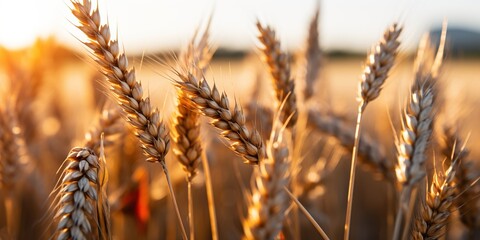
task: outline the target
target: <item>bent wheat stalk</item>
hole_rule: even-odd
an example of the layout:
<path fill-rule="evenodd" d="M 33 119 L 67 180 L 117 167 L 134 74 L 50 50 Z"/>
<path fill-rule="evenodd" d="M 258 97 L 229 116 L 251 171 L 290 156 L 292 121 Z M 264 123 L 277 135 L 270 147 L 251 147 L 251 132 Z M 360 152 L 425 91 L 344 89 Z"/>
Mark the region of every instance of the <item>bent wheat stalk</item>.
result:
<path fill-rule="evenodd" d="M 230 107 L 228 98 L 225 93 L 220 94 L 215 85 L 211 88 L 204 78 L 198 79 L 186 68 L 181 71 L 175 71 L 174 73 L 181 79 L 175 83 L 176 87 L 190 95 L 190 103 L 199 111 L 204 115 L 212 119 L 211 124 L 221 131 L 222 136 L 229 140 L 231 149 L 238 155 L 244 159 L 245 163 L 253 164 L 257 164 L 265 157 L 265 149 L 263 141 L 259 133 L 255 130 L 251 131 L 246 127 L 244 112 L 236 102 L 233 111 Z"/>
<path fill-rule="evenodd" d="M 169 150 L 170 142 L 169 133 L 168 129 L 162 121 L 158 109 L 151 106 L 149 97 L 144 98 L 141 83 L 136 81 L 135 70 L 129 68 L 127 57 L 120 51 L 119 42 L 115 39 L 111 39 L 111 34 L 108 24 L 101 24 L 100 14 L 98 8 L 92 9 L 92 4 L 90 0 L 85 0 L 81 3 L 76 0 L 72 0 L 72 14 L 76 17 L 79 22 L 78 28 L 89 38 L 84 44 L 92 50 L 93 57 L 110 85 L 110 89 L 120 106 L 126 114 L 126 120 L 133 126 L 136 135 L 142 144 L 143 151 L 147 157 L 147 161 L 160 163 L 161 164 L 168 182 L 169 182 L 169 175 L 165 160 L 165 156 Z M 176 210 L 178 221 L 181 227 L 183 239 L 187 239 L 186 233 L 178 208 L 172 187 L 169 183 L 169 188 Z"/>
<path fill-rule="evenodd" d="M 368 103 L 372 101 L 378 97 L 384 83 L 388 76 L 388 74 L 394 63 L 400 43 L 399 43 L 398 38 L 402 30 L 402 28 L 395 23 L 384 32 L 384 36 L 376 46 L 372 50 L 367 59 L 358 90 L 358 97 L 359 101 L 357 118 L 355 132 L 354 143 L 352 152 L 352 156 L 348 194 L 347 199 L 346 217 L 344 229 L 345 229 L 344 240 L 349 239 L 351 217 L 353 201 L 353 194 L 355 179 L 355 174 L 358 151 L 360 130 L 360 125 L 363 113 Z"/>

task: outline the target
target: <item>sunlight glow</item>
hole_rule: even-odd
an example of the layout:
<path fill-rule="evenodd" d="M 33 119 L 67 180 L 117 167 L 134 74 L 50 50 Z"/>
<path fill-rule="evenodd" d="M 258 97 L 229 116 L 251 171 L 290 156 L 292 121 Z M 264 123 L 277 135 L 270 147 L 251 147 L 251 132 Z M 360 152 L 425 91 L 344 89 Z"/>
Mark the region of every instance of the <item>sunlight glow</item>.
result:
<path fill-rule="evenodd" d="M 52 2 L 46 1 L 25 0 L 13 1 L 15 0 L 7 1 L 2 0 L 0 3 L 0 45 L 9 48 L 20 48 L 29 45 L 34 42 L 37 37 L 48 35 L 51 25 L 51 20 L 55 18 L 58 14 L 52 6 Z"/>
<path fill-rule="evenodd" d="M 213 12 L 212 37 L 215 44 L 236 49 L 252 49 L 255 45 L 256 31 L 254 25 L 257 18 L 276 28 L 285 48 L 295 49 L 302 45 L 310 15 L 318 0 L 296 1 L 281 1 L 267 0 L 263 1 L 247 0 L 243 1 L 229 0 L 206 0 L 202 1 L 188 0 L 179 1 L 173 0 L 154 1 L 150 0 L 99 0 L 99 4 L 102 8 L 101 14 L 105 14 L 112 26 L 119 27 L 119 37 L 129 52 L 137 52 L 174 49 L 183 46 L 195 28 Z M 478 30 L 480 17 L 476 10 L 480 4 L 465 0 L 459 0 L 454 4 L 447 0 L 431 0 L 419 1 L 409 0 L 400 2 L 391 0 L 341 1 L 323 1 L 321 7 L 320 33 L 321 32 L 321 46 L 326 49 L 344 49 L 366 51 L 375 42 L 387 23 L 398 21 L 405 25 L 404 41 L 406 50 L 415 48 L 417 40 L 423 33 L 439 26 L 444 18 L 448 18 L 452 26 L 456 25 Z M 0 0 L 0 45 L 10 48 L 18 48 L 31 44 L 36 38 L 54 35 L 63 42 L 74 45 L 79 42 L 73 37 L 75 30 L 69 20 L 69 0 Z M 375 12 L 375 14 L 364 14 L 368 12 Z"/>

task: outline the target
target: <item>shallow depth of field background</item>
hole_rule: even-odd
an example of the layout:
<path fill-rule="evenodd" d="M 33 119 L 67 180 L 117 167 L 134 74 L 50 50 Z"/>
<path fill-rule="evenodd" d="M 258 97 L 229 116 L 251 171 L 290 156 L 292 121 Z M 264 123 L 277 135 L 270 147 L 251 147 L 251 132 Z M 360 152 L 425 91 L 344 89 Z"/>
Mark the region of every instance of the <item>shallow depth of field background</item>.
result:
<path fill-rule="evenodd" d="M 406 43 L 401 48 L 401 53 L 382 94 L 366 111 L 363 130 L 382 143 L 391 158 L 395 154 L 393 126 L 400 127 L 399 113 L 413 78 L 413 55 L 422 34 L 430 32 L 437 37 L 443 19 L 448 17 L 449 25 L 445 66 L 442 78 L 447 106 L 443 117 L 447 119 L 454 115 L 462 121 L 462 134 L 470 134 L 469 144 L 473 146 L 480 141 L 480 130 L 478 126 L 480 97 L 478 90 L 480 86 L 480 3 L 471 1 L 385 1 L 375 0 L 363 1 L 345 0 L 341 1 L 321 1 L 320 26 L 320 38 L 324 59 L 320 82 L 322 96 L 317 96 L 322 105 L 342 114 L 354 124 L 357 85 L 365 55 L 371 46 L 380 38 L 383 31 L 394 20 L 405 26 L 401 39 Z M 300 58 L 316 1 L 116 1 L 100 1 L 104 15 L 116 29 L 130 60 L 137 67 L 137 76 L 155 105 L 160 107 L 166 119 L 174 108 L 175 90 L 171 83 L 173 75 L 170 66 L 175 64 L 173 56 L 186 46 L 197 26 L 205 22 L 213 11 L 212 42 L 218 49 L 207 75 L 208 80 L 217 84 L 218 88 L 237 98 L 241 104 L 248 104 L 253 90 L 259 86 L 257 79 L 264 90 L 259 100 L 260 104 L 269 105 L 273 99 L 267 69 L 260 59 L 255 24 L 257 18 L 275 28 L 284 48 L 292 54 L 294 61 Z M 70 137 L 56 142 L 50 162 L 41 162 L 42 179 L 45 183 L 45 191 L 49 193 L 56 181 L 55 171 L 71 147 L 82 139 L 84 133 L 95 119 L 98 108 L 93 94 L 103 91 L 96 82 L 102 78 L 76 37 L 81 35 L 69 22 L 68 6 L 62 1 L 12 1 L 0 0 L 0 72 L 0 82 L 4 81 L 7 62 L 19 64 L 37 54 L 42 54 L 37 61 L 43 63 L 39 75 L 58 85 L 54 88 L 47 86 L 42 87 L 43 95 L 55 95 L 62 100 L 61 108 L 69 122 L 69 126 L 60 125 L 55 119 L 43 118 L 37 123 L 45 135 L 56 136 L 67 130 Z M 204 131 L 203 139 L 215 151 L 210 154 L 220 234 L 221 239 L 238 239 L 241 235 L 241 217 L 245 215 L 242 185 L 249 185 L 250 167 L 239 163 L 220 140 L 215 140 L 213 132 Z M 355 239 L 384 239 L 386 235 L 386 215 L 385 196 L 378 196 L 378 191 L 386 189 L 386 184 L 375 180 L 370 174 L 359 168 L 356 187 L 352 226 Z M 348 180 L 349 154 L 346 155 L 318 192 L 320 200 L 312 201 L 307 207 L 334 240 L 342 237 Z M 176 224 L 171 208 L 159 208 L 171 202 L 159 166 L 144 162 L 140 154 L 135 164 L 144 167 L 149 174 L 152 205 L 159 207 L 152 209 L 152 219 L 146 230 L 153 239 L 176 238 L 169 225 Z M 198 239 L 209 235 L 208 216 L 201 173 L 195 180 L 196 212 L 196 230 Z M 186 206 L 186 184 L 181 169 L 171 153 L 167 160 L 173 175 L 180 206 Z M 116 219 L 118 213 L 112 212 L 112 217 L 122 229 L 125 239 L 142 238 L 145 231 L 135 224 L 133 216 Z M 35 231 L 21 233 L 25 240 L 40 231 L 41 226 L 38 219 L 30 223 Z M 304 236 L 317 236 L 308 223 L 302 222 Z M 36 209 L 44 209 L 49 206 L 44 199 L 39 201 Z M 293 76 L 301 76 L 302 70 L 294 63 Z M 480 151 L 472 146 L 471 158 L 479 158 Z M 112 176 L 112 181 L 120 185 L 122 176 Z M 46 110 L 49 106 L 39 104 L 35 107 Z M 20 71 L 30 71 L 26 66 Z M 181 212 L 186 217 L 186 207 Z M 41 212 L 31 214 L 41 217 Z"/>

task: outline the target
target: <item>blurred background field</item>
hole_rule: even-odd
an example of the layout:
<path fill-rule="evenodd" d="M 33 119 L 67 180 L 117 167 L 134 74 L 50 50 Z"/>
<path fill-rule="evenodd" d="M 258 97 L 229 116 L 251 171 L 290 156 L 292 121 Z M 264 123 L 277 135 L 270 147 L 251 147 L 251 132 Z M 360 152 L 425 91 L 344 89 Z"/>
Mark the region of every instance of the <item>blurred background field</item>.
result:
<path fill-rule="evenodd" d="M 442 114 L 444 121 L 460 120 L 462 133 L 469 136 L 470 145 L 480 142 L 480 130 L 478 126 L 480 97 L 480 24 L 479 3 L 461 1 L 454 4 L 447 1 L 431 1 L 398 3 L 372 0 L 360 4 L 353 1 L 322 2 L 320 17 L 320 39 L 324 60 L 319 79 L 317 100 L 319 107 L 342 115 L 353 128 L 357 105 L 357 86 L 368 48 L 380 37 L 383 29 L 394 20 L 399 20 L 406 30 L 402 38 L 406 43 L 379 99 L 370 106 L 365 116 L 363 131 L 382 144 L 390 159 L 396 158 L 393 127 L 400 127 L 399 113 L 408 93 L 413 77 L 413 56 L 420 37 L 425 32 L 430 32 L 433 40 L 439 37 L 439 27 L 444 17 L 449 17 L 450 26 L 447 41 L 445 66 L 441 76 L 446 104 Z M 56 172 L 71 147 L 82 141 L 84 133 L 91 127 L 108 96 L 97 68 L 76 38 L 76 30 L 69 24 L 68 8 L 65 4 L 29 2 L 29 8 L 23 8 L 20 1 L 1 1 L 0 8 L 5 13 L 21 8 L 19 16 L 0 14 L 0 81 L 3 90 L 10 83 L 32 87 L 36 99 L 29 106 L 32 115 L 23 116 L 34 122 L 35 129 L 30 129 L 32 135 L 27 142 L 29 154 L 34 156 L 22 171 L 28 178 L 19 192 L 34 192 L 36 205 L 26 198 L 20 204 L 22 224 L 30 231 L 20 231 L 19 239 L 48 239 L 44 218 L 48 218 L 48 195 L 57 180 Z M 300 61 L 307 29 L 316 1 L 298 3 L 267 1 L 261 3 L 226 1 L 195 3 L 191 1 L 165 1 L 155 4 L 151 1 L 120 1 L 116 4 L 108 1 L 99 3 L 107 10 L 113 27 L 118 25 L 119 36 L 146 92 L 168 121 L 175 106 L 174 76 L 171 66 L 175 65 L 175 56 L 185 47 L 200 22 L 204 22 L 213 10 L 213 43 L 219 48 L 205 77 L 245 106 L 249 104 L 255 89 L 262 89 L 258 104 L 269 106 L 273 98 L 268 73 L 259 56 L 254 22 L 257 17 L 275 26 L 288 51 L 292 55 L 293 77 L 299 79 L 303 72 Z M 160 167 L 146 162 L 131 132 L 119 139 L 119 145 L 106 154 L 111 156 L 111 181 L 110 196 L 120 207 L 111 211 L 117 239 L 178 239 L 173 211 Z M 241 221 L 245 214 L 244 192 L 250 183 L 251 167 L 229 159 L 239 158 L 233 155 L 210 127 L 201 135 L 207 145 L 207 154 L 211 162 L 221 239 L 240 239 L 242 232 Z M 359 170 L 353 217 L 353 239 L 385 239 L 389 230 L 387 224 L 388 208 L 385 183 L 377 180 L 367 171 Z M 318 186 L 314 195 L 304 198 L 307 207 L 334 240 L 342 237 L 350 155 L 342 153 L 342 159 L 325 182 Z M 181 168 L 171 153 L 167 159 L 174 181 L 180 205 L 186 206 L 186 185 Z M 199 224 L 194 227 L 199 240 L 209 238 L 208 213 L 207 207 L 197 207 L 194 213 Z M 207 206 L 201 173 L 194 183 L 196 206 Z M 302 238 L 311 239 L 317 236 L 306 220 L 302 220 Z M 149 189 L 149 201 L 138 200 L 140 186 Z M 138 216 L 141 207 L 149 208 L 150 216 L 146 222 Z M 122 197 L 133 188 L 138 197 L 129 202 Z M 479 159 L 480 150 L 472 147 L 471 159 Z M 24 32 L 25 39 L 14 39 L 15 31 Z M 35 22 L 44 17 L 54 24 Z M 3 92 L 2 100 L 7 102 L 9 92 Z M 5 219 L 0 218 L 0 230 L 5 224 Z M 50 10 L 38 11 L 50 5 Z M 1 205 L 0 216 L 6 210 Z M 42 186 L 31 186 L 32 181 Z M 186 207 L 181 213 L 186 217 Z M 459 236 L 453 232 L 452 239 Z M 377 17 L 375 11 L 382 12 Z"/>

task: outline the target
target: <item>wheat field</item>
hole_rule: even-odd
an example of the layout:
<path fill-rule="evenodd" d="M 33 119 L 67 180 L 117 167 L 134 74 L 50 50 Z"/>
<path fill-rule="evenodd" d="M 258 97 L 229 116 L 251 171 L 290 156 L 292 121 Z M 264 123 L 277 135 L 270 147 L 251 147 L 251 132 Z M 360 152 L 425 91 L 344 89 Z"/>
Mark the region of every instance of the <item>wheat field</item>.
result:
<path fill-rule="evenodd" d="M 348 56 L 328 54 L 320 46 L 319 9 L 313 10 L 304 46 L 294 52 L 286 52 L 275 29 L 262 20 L 251 24 L 257 29 L 257 48 L 242 54 L 230 55 L 217 52 L 210 35 L 210 19 L 199 25 L 181 51 L 131 57 L 100 12 L 104 11 L 89 0 L 72 0 L 68 4 L 82 51 L 74 50 L 53 38 L 39 39 L 31 46 L 18 50 L 0 48 L 0 239 L 338 239 L 480 239 L 480 196 L 478 156 L 480 152 L 473 146 L 480 141 L 478 122 L 480 99 L 477 94 L 480 60 L 476 58 L 457 58 L 450 55 L 447 21 L 438 40 L 426 33 L 413 54 L 404 51 L 402 31 L 410 26 L 400 23 L 385 23 L 385 30 L 364 54 Z"/>

